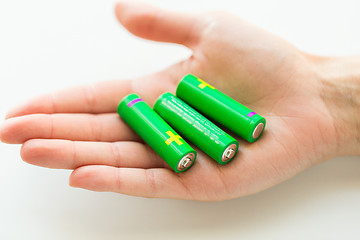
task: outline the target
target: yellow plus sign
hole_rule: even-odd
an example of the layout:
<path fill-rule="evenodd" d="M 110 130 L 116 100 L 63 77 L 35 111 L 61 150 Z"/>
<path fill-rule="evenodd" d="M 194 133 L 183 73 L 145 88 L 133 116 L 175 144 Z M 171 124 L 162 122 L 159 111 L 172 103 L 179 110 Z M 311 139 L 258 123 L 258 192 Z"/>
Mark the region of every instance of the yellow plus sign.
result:
<path fill-rule="evenodd" d="M 205 89 L 203 88 L 208 87 L 212 89 L 216 89 L 214 87 L 202 80 L 198 78 L 197 80 L 200 82 L 202 82 L 197 86 L 201 89 Z"/>
<path fill-rule="evenodd" d="M 178 145 L 182 145 L 184 143 L 180 141 L 181 136 L 177 135 L 173 135 L 175 134 L 170 131 L 167 131 L 166 134 L 168 134 L 170 138 L 165 141 L 165 142 L 168 146 L 171 142 L 175 141 Z"/>

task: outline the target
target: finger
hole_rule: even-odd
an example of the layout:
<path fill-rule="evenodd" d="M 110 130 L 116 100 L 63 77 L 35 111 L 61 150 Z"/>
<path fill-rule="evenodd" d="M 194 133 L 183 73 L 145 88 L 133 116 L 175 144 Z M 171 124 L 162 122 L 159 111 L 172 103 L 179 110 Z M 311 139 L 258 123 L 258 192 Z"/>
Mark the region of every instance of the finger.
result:
<path fill-rule="evenodd" d="M 37 114 L 27 115 L 9 119 L 4 122 L 2 126 L 0 138 L 2 142 L 14 144 L 19 144 L 31 139 L 39 138 L 44 139 L 62 139 L 84 141 L 106 141 L 110 142 L 119 141 L 140 141 L 138 135 L 115 113 L 110 114 Z"/>
<path fill-rule="evenodd" d="M 87 165 L 105 165 L 117 167 L 132 168 L 140 168 L 169 167 L 149 146 L 138 142 L 129 142 L 125 141 L 113 143 L 93 142 L 87 142 L 63 140 L 53 140 L 33 139 L 24 143 L 21 149 L 21 156 L 24 161 L 31 164 L 44 167 L 62 169 L 73 169 Z"/>
<path fill-rule="evenodd" d="M 9 111 L 5 119 L 13 118 L 24 115 L 40 113 L 50 114 L 55 113 L 111 113 L 117 111 L 117 107 L 123 97 L 131 93 L 138 93 L 147 103 L 152 104 L 160 94 L 166 91 L 170 91 L 174 92 L 177 84 L 186 73 L 191 72 L 192 65 L 187 60 L 173 65 L 163 71 L 129 81 L 113 81 L 103 82 L 91 85 L 80 86 L 41 96 L 34 99 Z"/>
<path fill-rule="evenodd" d="M 122 98 L 126 95 L 131 93 L 131 81 L 108 81 L 91 85 L 79 86 L 49 94 L 42 95 L 31 100 L 26 103 L 11 110 L 7 113 L 6 119 L 22 115 L 38 113 L 105 113 L 116 112 L 117 106 Z"/>
<path fill-rule="evenodd" d="M 146 197 L 169 198 L 192 199 L 191 195 L 187 190 L 187 186 L 184 184 L 190 184 L 190 182 L 183 184 L 180 175 L 176 174 L 171 170 L 163 168 L 140 169 L 136 168 L 118 168 L 106 166 L 86 166 L 74 170 L 70 177 L 70 185 L 74 187 L 82 188 L 94 191 L 104 191 L 115 192 L 128 195 Z"/>
<path fill-rule="evenodd" d="M 121 1 L 116 5 L 115 10 L 116 15 L 120 23 L 129 31 L 135 35 L 143 38 L 157 41 L 177 43 L 190 47 L 190 48 L 197 44 L 200 38 L 202 28 L 204 28 L 205 23 L 204 19 L 196 15 L 180 13 L 160 9 L 150 5 L 141 3 L 136 3 L 129 1 Z"/>

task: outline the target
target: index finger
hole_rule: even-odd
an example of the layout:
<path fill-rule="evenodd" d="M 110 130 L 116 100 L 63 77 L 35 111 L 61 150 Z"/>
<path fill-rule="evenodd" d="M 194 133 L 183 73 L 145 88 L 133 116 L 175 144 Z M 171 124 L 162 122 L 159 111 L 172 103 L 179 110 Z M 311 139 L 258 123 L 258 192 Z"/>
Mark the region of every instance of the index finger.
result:
<path fill-rule="evenodd" d="M 95 84 L 75 87 L 44 95 L 37 97 L 9 111 L 6 116 L 6 119 L 29 114 L 42 113 L 46 114 L 59 113 L 108 113 L 115 112 L 120 100 L 127 94 L 131 93 L 131 80 L 125 81 L 113 81 L 103 82 Z"/>

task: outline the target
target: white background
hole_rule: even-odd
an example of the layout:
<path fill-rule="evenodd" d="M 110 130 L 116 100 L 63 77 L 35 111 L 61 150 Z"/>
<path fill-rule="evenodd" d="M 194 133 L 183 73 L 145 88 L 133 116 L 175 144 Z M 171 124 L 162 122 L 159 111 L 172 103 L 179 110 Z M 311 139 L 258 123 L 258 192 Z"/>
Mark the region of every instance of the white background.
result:
<path fill-rule="evenodd" d="M 360 157 L 343 157 L 331 160 L 307 170 L 288 181 L 255 195 L 218 203 L 205 203 L 188 201 L 138 198 L 109 193 L 96 193 L 68 187 L 69 171 L 48 169 L 32 166 L 22 162 L 19 156 L 19 146 L 0 144 L 0 239 L 62 240 L 69 239 L 189 239 L 360 239 Z M 35 95 L 75 85 L 106 80 L 136 77 L 162 69 L 188 56 L 190 52 L 183 47 L 140 40 L 130 35 L 116 22 L 113 12 L 114 0 L 64 0 L 60 1 L 38 0 L 0 0 L 0 118 L 4 117 L 7 110 Z M 326 55 L 360 55 L 360 4 L 358 0 L 326 1 L 246 0 L 197 1 L 183 0 L 144 0 L 169 9 L 191 12 L 218 10 L 230 11 L 285 38 L 304 51 Z"/>

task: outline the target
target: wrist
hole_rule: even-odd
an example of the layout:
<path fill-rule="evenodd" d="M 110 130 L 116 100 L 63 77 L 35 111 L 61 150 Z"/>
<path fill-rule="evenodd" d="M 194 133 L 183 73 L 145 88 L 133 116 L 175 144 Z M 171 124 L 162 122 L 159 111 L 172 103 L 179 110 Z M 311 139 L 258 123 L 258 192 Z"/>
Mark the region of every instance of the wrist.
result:
<path fill-rule="evenodd" d="M 337 151 L 337 155 L 356 155 L 360 154 L 360 57 L 328 58 L 318 57 L 314 57 L 318 74 L 320 78 L 320 96 L 324 103 L 333 121 L 334 128 L 336 133 Z"/>

